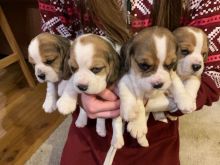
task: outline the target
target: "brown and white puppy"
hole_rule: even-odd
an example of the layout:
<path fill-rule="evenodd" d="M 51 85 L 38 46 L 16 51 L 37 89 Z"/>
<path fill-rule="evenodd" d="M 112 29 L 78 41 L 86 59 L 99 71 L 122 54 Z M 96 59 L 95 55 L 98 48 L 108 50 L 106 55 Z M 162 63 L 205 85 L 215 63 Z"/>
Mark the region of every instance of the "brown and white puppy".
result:
<path fill-rule="evenodd" d="M 208 55 L 208 39 L 206 34 L 199 28 L 191 27 L 186 26 L 186 27 L 177 28 L 173 33 L 176 39 L 178 46 L 177 57 L 178 59 L 176 73 L 172 73 L 172 85 L 169 91 L 171 96 L 173 100 L 176 105 L 173 110 L 180 109 L 184 113 L 190 113 L 196 109 L 196 101 L 197 93 L 199 89 L 201 82 L 201 75 L 204 69 L 204 62 Z M 195 106 L 191 108 L 183 108 L 187 105 L 187 100 L 193 100 Z M 154 103 L 149 101 L 150 107 L 155 106 L 155 103 L 159 101 L 162 105 L 165 101 L 158 100 Z"/>
<path fill-rule="evenodd" d="M 196 101 L 197 93 L 199 89 L 201 81 L 201 75 L 204 69 L 204 60 L 208 55 L 208 40 L 206 34 L 200 29 L 192 27 L 182 27 L 177 29 L 173 32 L 173 33 L 175 37 L 178 44 L 178 49 L 177 54 L 178 60 L 176 72 L 177 75 L 173 74 L 172 75 L 173 82 L 171 88 L 172 86 L 172 94 L 175 99 L 178 108 L 184 113 L 189 113 L 195 110 L 197 108 L 186 110 L 182 109 L 181 106 L 184 106 L 186 100 L 188 97 L 188 100 L 192 98 L 195 103 Z M 184 100 L 180 94 L 185 90 L 191 97 L 191 98 L 187 96 Z M 182 83 L 179 82 L 184 82 Z"/>
<path fill-rule="evenodd" d="M 119 96 L 121 101 L 120 108 L 122 118 L 128 122 L 127 130 L 131 133 L 132 136 L 138 140 L 139 144 L 145 147 L 149 145 L 147 139 L 146 140 L 147 126 L 146 122 L 149 116 L 149 112 L 145 113 L 145 104 L 144 100 L 149 99 L 150 97 L 158 92 L 164 92 L 170 87 L 171 83 L 170 72 L 172 68 L 176 62 L 176 44 L 175 39 L 172 33 L 168 30 L 163 27 L 153 27 L 147 28 L 140 32 L 129 41 L 122 49 L 122 55 L 124 55 L 125 63 L 125 71 L 126 73 L 119 82 Z"/>
<path fill-rule="evenodd" d="M 85 34 L 75 39 L 72 45 L 71 44 L 70 57 L 68 63 L 72 72 L 72 75 L 65 89 L 64 90 L 63 94 L 57 102 L 57 106 L 60 113 L 64 114 L 68 114 L 74 112 L 76 107 L 77 99 L 78 94 L 82 93 L 91 94 L 99 94 L 105 89 L 110 86 L 117 81 L 119 77 L 120 65 L 119 55 L 115 50 L 113 46 L 108 40 L 96 35 L 92 34 Z M 81 107 L 79 116 L 76 122 L 76 126 L 80 127 L 84 127 L 87 123 L 87 115 Z M 105 119 L 97 119 L 97 128 L 96 126 L 97 133 L 101 136 L 106 136 L 105 123 Z"/>
<path fill-rule="evenodd" d="M 190 95 L 194 101 L 196 101 L 197 93 L 199 89 L 200 85 L 201 75 L 204 69 L 204 60 L 208 55 L 208 40 L 206 34 L 200 29 L 192 27 L 182 27 L 177 29 L 173 32 L 177 41 L 178 45 L 178 53 L 177 51 L 178 63 L 176 73 L 178 74 L 184 85 L 184 89 L 182 86 L 178 86 L 176 82 L 173 86 L 173 90 L 179 92 L 177 93 L 172 92 L 173 97 L 175 97 L 175 94 L 178 95 L 178 93 L 185 89 Z M 179 109 L 178 103 L 180 102 L 184 105 L 183 101 L 178 101 L 176 102 Z M 182 111 L 185 113 L 193 112 L 191 111 L 185 111 L 187 112 Z"/>
<path fill-rule="evenodd" d="M 204 60 L 207 58 L 208 54 L 208 40 L 207 36 L 201 29 L 193 27 L 182 27 L 177 29 L 173 32 L 173 33 L 177 41 L 178 46 L 178 50 L 177 54 L 178 58 L 177 73 L 183 80 L 193 76 L 200 78 L 202 73 L 204 69 Z"/>
<path fill-rule="evenodd" d="M 30 63 L 33 64 L 35 71 L 35 75 L 38 81 L 41 83 L 47 82 L 47 91 L 45 100 L 43 106 L 45 112 L 51 112 L 55 110 L 56 110 L 57 92 L 57 83 L 60 83 L 58 90 L 59 88 L 58 94 L 60 95 L 61 94 L 66 82 L 61 80 L 67 79 L 71 76 L 69 68 L 67 64 L 67 60 L 69 56 L 70 44 L 70 40 L 66 39 L 66 38 L 48 33 L 41 33 L 31 40 L 31 41 L 28 48 L 28 54 L 29 54 L 28 58 Z"/>

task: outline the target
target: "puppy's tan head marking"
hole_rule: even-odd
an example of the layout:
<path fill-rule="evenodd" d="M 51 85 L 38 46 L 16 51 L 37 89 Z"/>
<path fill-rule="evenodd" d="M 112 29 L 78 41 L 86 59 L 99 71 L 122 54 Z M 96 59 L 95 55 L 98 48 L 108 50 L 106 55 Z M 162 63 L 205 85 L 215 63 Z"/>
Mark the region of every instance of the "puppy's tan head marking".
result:
<path fill-rule="evenodd" d="M 60 36 L 51 34 L 49 33 L 42 33 L 38 35 L 30 42 L 28 49 L 29 55 L 29 59 L 30 63 L 35 64 L 35 74 L 38 80 L 41 82 L 49 81 L 54 82 L 58 81 L 61 79 L 65 79 L 69 78 L 70 74 L 67 73 L 71 73 L 67 70 L 67 68 L 69 69 L 68 65 L 66 64 L 65 63 L 69 56 L 70 42 L 69 40 Z"/>
<path fill-rule="evenodd" d="M 153 89 L 157 89 L 166 90 L 169 86 L 171 81 L 169 72 L 173 68 L 177 58 L 176 55 L 176 42 L 174 37 L 172 33 L 167 29 L 160 27 L 154 27 L 146 28 L 140 32 L 132 38 L 122 47 L 121 51 L 121 55 L 125 60 L 123 65 L 125 69 L 124 72 L 129 74 L 136 79 L 139 87 L 144 91 L 149 91 Z"/>
<path fill-rule="evenodd" d="M 91 72 L 92 72 L 97 75 L 107 75 L 107 80 L 108 84 L 111 84 L 115 82 L 118 78 L 120 69 L 119 70 L 120 65 L 120 61 L 119 56 L 110 43 L 104 39 L 99 36 L 90 34 L 79 38 L 78 40 L 75 40 L 72 46 L 71 51 L 71 55 L 69 63 L 72 68 L 72 70 L 76 71 L 79 67 L 79 65 L 77 61 L 77 55 L 75 51 L 73 50 L 77 49 L 75 44 L 79 43 L 83 46 L 90 45 L 92 44 L 93 50 L 94 52 L 91 51 L 90 53 L 93 53 L 92 58 L 90 61 L 91 62 L 89 66 Z M 87 58 L 85 57 L 80 57 L 83 58 Z"/>
<path fill-rule="evenodd" d="M 132 66 L 137 72 L 141 72 L 142 73 L 142 77 L 148 76 L 155 73 L 160 62 L 163 57 L 163 64 L 164 68 L 170 70 L 173 66 L 173 65 L 176 61 L 176 43 L 175 39 L 172 34 L 167 29 L 159 27 L 152 27 L 144 30 L 139 33 L 138 34 L 138 35 L 131 39 L 123 46 L 121 50 L 121 54 L 124 58 L 125 59 L 124 66 L 125 72 L 128 72 L 132 64 Z M 161 45 L 161 49 L 165 48 L 166 50 L 165 54 L 164 55 L 159 52 L 157 47 L 155 38 L 161 39 L 163 37 L 164 41 L 165 46 Z"/>
<path fill-rule="evenodd" d="M 42 60 L 45 64 L 50 65 L 58 70 L 60 70 L 60 76 L 64 79 L 68 79 L 70 75 L 70 72 L 67 61 L 69 57 L 70 43 L 71 42 L 67 39 L 63 37 L 56 35 L 52 35 L 48 33 L 43 33 L 38 36 L 39 43 L 39 47 L 40 53 Z"/>
<path fill-rule="evenodd" d="M 178 54 L 177 52 L 178 59 L 184 58 L 186 56 L 190 54 L 194 51 L 197 44 L 196 39 L 195 33 L 200 34 L 202 35 L 203 39 L 203 43 L 201 49 L 201 53 L 205 59 L 208 53 L 208 39 L 206 34 L 200 29 L 193 27 L 179 27 L 181 28 L 177 28 L 173 33 L 176 38 L 178 46 Z"/>
<path fill-rule="evenodd" d="M 99 91 L 100 92 L 106 88 L 106 86 L 110 85 L 116 81 L 119 77 L 120 65 L 120 61 L 119 56 L 110 43 L 105 39 L 99 36 L 92 34 L 87 34 L 79 37 L 74 41 L 71 47 L 69 65 L 74 75 L 74 85 L 76 86 L 76 90 L 81 90 L 80 86 L 88 86 L 83 92 L 91 94 L 94 94 Z"/>

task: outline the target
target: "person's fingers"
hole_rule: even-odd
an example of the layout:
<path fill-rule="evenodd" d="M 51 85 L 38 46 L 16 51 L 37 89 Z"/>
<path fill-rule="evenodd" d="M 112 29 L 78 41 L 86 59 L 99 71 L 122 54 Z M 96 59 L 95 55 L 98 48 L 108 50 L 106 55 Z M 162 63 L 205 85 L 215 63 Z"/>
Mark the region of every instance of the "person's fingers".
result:
<path fill-rule="evenodd" d="M 110 111 L 101 112 L 97 113 L 94 114 L 90 113 L 87 114 L 89 118 L 93 119 L 100 118 L 106 118 L 104 119 L 111 118 L 115 118 L 119 116 L 120 114 L 119 108 L 118 110 Z"/>
<path fill-rule="evenodd" d="M 92 95 L 88 95 L 82 94 L 81 97 L 82 103 L 85 110 L 86 111 L 90 113 L 95 113 L 107 111 L 111 111 L 114 110 L 119 109 L 120 105 L 120 101 L 119 100 L 113 101 L 103 101 L 98 99 L 94 96 Z"/>
<path fill-rule="evenodd" d="M 109 101 L 106 101 L 94 100 L 94 102 L 89 105 L 88 106 L 87 110 L 91 113 L 95 113 L 109 111 L 113 111 L 117 109 L 119 109 L 120 105 L 120 101 L 118 100 L 113 102 Z"/>
<path fill-rule="evenodd" d="M 117 95 L 112 92 L 111 90 L 107 89 L 104 90 L 104 91 L 98 94 L 98 96 L 105 100 L 112 101 L 114 101 L 118 99 Z"/>

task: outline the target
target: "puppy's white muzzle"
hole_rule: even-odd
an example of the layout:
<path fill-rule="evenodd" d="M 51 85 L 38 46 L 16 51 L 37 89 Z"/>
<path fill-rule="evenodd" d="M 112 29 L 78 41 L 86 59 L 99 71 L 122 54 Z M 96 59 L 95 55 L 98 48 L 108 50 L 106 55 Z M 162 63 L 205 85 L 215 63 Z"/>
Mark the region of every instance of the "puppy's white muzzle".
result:
<path fill-rule="evenodd" d="M 178 61 L 177 67 L 177 71 L 180 76 L 189 76 L 194 75 L 198 76 L 202 74 L 204 67 L 203 58 L 201 54 L 197 55 L 199 54 L 192 54 L 190 55 L 189 55 Z"/>
<path fill-rule="evenodd" d="M 37 64 L 35 67 L 35 75 L 37 79 L 40 83 L 47 82 L 55 82 L 59 81 L 59 77 L 58 75 L 53 68 L 44 64 Z"/>
<path fill-rule="evenodd" d="M 104 76 L 96 75 L 87 69 L 83 70 L 79 70 L 78 72 L 74 73 L 74 77 L 73 81 L 74 89 L 79 93 L 96 94 L 100 93 L 101 92 L 105 89 L 107 85 L 106 80 L 106 76 Z"/>

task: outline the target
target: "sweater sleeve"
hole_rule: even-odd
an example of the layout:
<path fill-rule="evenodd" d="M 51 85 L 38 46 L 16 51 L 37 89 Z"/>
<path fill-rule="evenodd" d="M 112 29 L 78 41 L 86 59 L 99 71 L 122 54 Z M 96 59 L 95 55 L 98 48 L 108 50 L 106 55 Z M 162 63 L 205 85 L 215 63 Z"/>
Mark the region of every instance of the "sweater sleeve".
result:
<path fill-rule="evenodd" d="M 205 63 L 205 68 L 201 78 L 201 85 L 197 95 L 197 110 L 201 109 L 204 105 L 208 105 L 209 106 L 213 104 L 211 103 L 218 101 L 220 92 L 220 2 L 215 1 L 203 0 L 189 0 L 189 13 L 190 19 L 185 23 L 185 27 L 186 25 L 200 28 L 201 29 L 207 34 L 209 42 L 209 55 L 207 60 Z M 170 114 L 174 115 L 178 115 L 177 116 L 181 115 L 180 111 L 178 111 Z"/>

